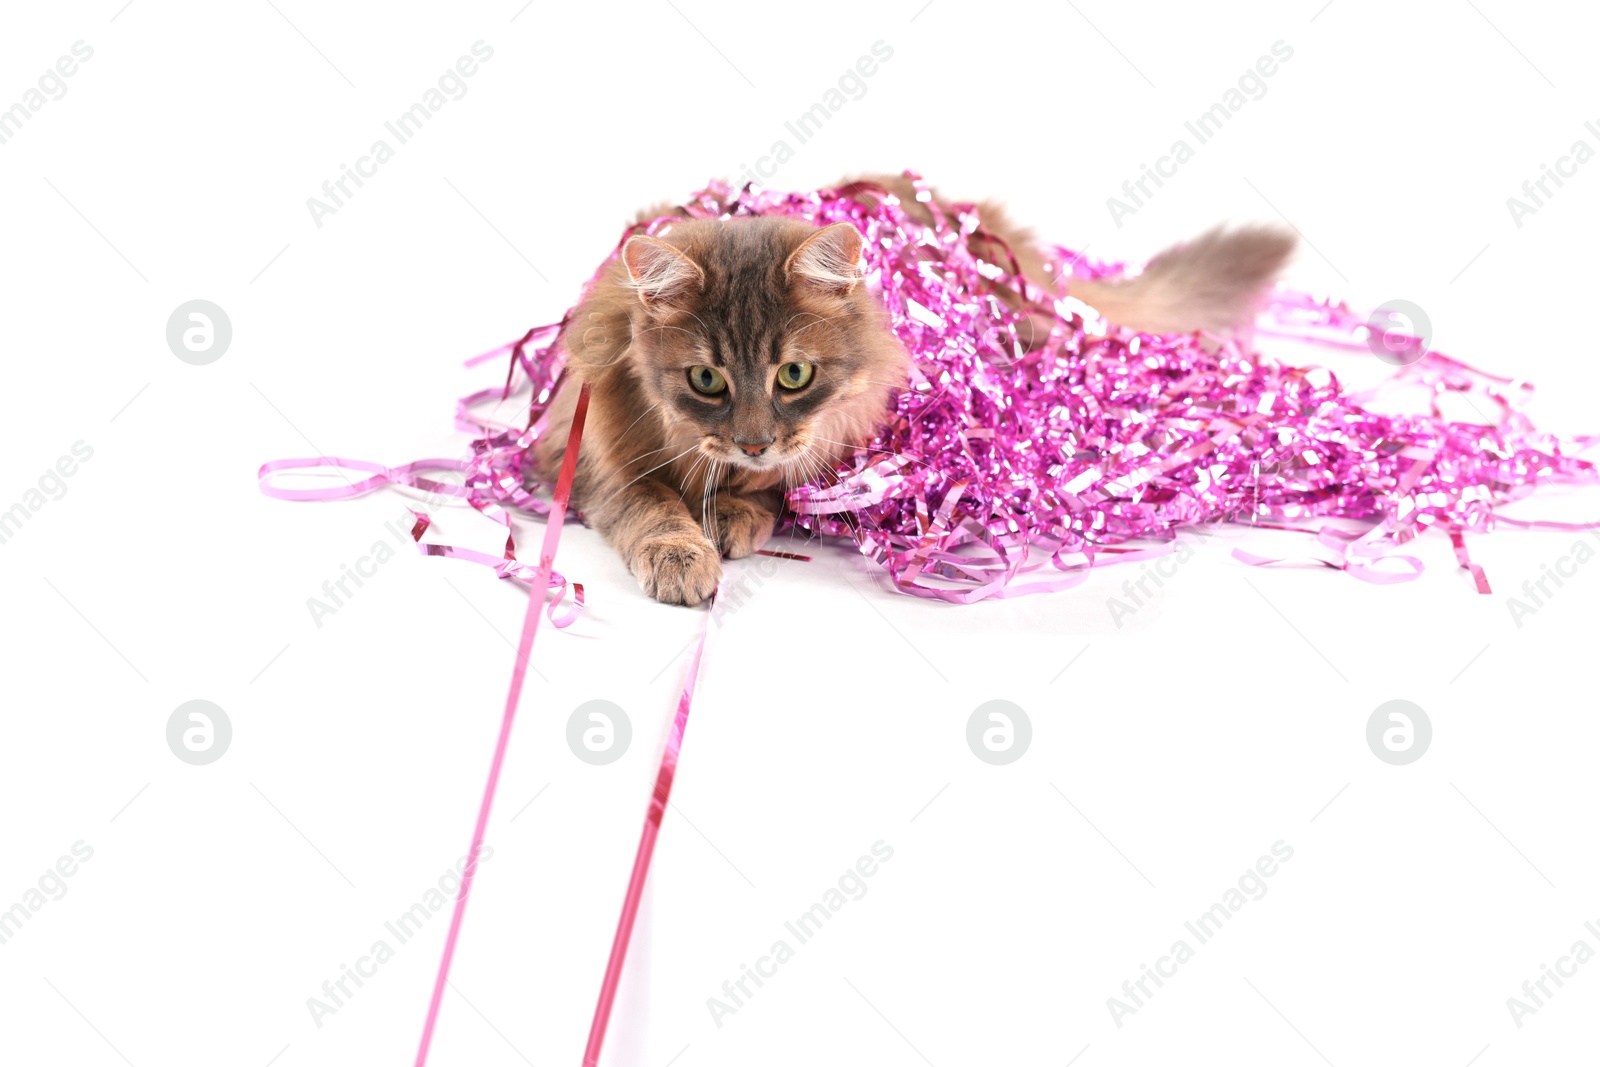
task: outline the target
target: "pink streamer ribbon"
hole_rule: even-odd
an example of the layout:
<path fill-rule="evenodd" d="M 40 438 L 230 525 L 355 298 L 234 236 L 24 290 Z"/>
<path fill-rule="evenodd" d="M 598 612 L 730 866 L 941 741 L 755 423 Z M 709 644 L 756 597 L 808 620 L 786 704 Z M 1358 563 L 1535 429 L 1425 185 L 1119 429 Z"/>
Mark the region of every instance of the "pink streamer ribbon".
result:
<path fill-rule="evenodd" d="M 472 836 L 472 840 L 430 1000 L 414 1067 L 425 1067 L 470 892 L 475 879 L 477 862 L 502 768 L 540 618 L 541 596 L 530 595 L 520 636 L 501 724 Z M 533 590 L 544 590 L 548 585 L 571 491 L 590 393 L 586 384 L 580 392 L 545 532 Z"/>
<path fill-rule="evenodd" d="M 655 785 L 647 811 L 594 1014 L 583 1060 L 584 1067 L 597 1067 L 641 900 L 647 880 L 655 846 L 674 780 L 683 739 L 704 655 L 717 611 L 717 593 L 713 594 L 687 673 L 674 718 L 660 761 Z"/>

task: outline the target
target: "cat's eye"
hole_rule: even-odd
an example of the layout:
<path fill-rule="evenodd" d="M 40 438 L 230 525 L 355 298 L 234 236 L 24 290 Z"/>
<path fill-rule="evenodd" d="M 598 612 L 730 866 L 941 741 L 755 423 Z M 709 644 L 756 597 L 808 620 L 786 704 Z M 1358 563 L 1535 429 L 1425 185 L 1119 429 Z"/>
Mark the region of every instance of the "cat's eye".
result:
<path fill-rule="evenodd" d="M 790 362 L 781 365 L 777 373 L 777 382 L 780 387 L 790 390 L 797 390 L 806 386 L 813 378 L 814 368 L 812 364 L 800 362 Z"/>
<path fill-rule="evenodd" d="M 694 390 L 704 396 L 716 396 L 726 391 L 728 383 L 725 377 L 717 368 L 705 365 L 688 368 L 687 375 L 689 383 Z"/>

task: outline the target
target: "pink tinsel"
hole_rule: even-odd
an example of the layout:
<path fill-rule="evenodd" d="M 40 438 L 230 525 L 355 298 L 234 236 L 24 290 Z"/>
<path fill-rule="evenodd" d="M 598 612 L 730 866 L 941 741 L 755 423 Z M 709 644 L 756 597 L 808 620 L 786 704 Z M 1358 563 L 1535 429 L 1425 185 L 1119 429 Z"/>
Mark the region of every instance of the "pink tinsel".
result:
<path fill-rule="evenodd" d="M 908 593 L 959 601 L 1063 587 L 1080 580 L 1097 551 L 1138 539 L 1169 540 L 1185 526 L 1222 521 L 1281 523 L 1321 517 L 1370 520 L 1364 536 L 1315 529 L 1348 571 L 1378 582 L 1414 576 L 1373 565 L 1389 549 L 1433 525 L 1453 531 L 1489 529 L 1496 504 L 1526 496 L 1541 482 L 1595 478 L 1595 467 L 1576 455 L 1594 441 L 1539 432 L 1519 409 L 1530 392 L 1432 351 L 1415 350 L 1384 388 L 1408 385 L 1480 398 L 1497 425 L 1446 421 L 1435 406 L 1429 415 L 1383 415 L 1363 406 L 1378 392 L 1352 396 L 1327 369 L 1284 366 L 1227 342 L 1192 335 L 1151 336 L 1104 325 L 1089 307 L 1028 286 L 1007 263 L 987 263 L 969 253 L 967 237 L 983 224 L 975 206 L 956 205 L 947 217 L 930 198 L 934 227 L 915 224 L 891 198 L 866 208 L 845 190 L 790 194 L 713 185 L 684 206 L 696 218 L 783 214 L 819 224 L 850 221 L 864 232 L 868 284 L 887 306 L 895 332 L 915 359 L 912 383 L 896 398 L 893 422 L 828 483 L 802 486 L 789 495 L 801 527 L 853 539 Z M 1367 326 L 1344 306 L 1281 292 L 1269 308 L 1276 330 L 1359 345 Z M 1057 247 L 1051 258 L 1082 278 L 1115 270 Z M 994 295 L 1000 286 L 1026 293 L 1034 313 L 1014 310 Z M 547 347 L 530 356 L 535 365 L 560 356 Z"/>
<path fill-rule="evenodd" d="M 829 478 L 790 491 L 793 520 L 804 531 L 852 538 L 906 593 L 956 602 L 1065 588 L 1083 581 L 1098 554 L 1126 560 L 1168 546 L 1185 527 L 1232 521 L 1314 534 L 1320 561 L 1376 583 L 1411 579 L 1421 563 L 1390 551 L 1432 526 L 1446 530 L 1484 593 L 1488 583 L 1467 557 L 1462 532 L 1492 529 L 1498 505 L 1527 496 L 1541 483 L 1596 481 L 1596 467 L 1578 455 L 1598 438 L 1544 434 L 1521 412 L 1532 386 L 1486 374 L 1403 337 L 1404 364 L 1378 389 L 1352 394 L 1326 368 L 1286 366 L 1244 348 L 1239 340 L 1190 335 L 1154 336 L 1108 326 L 1087 305 L 1025 282 L 1010 262 L 988 263 L 969 252 L 968 237 L 984 225 L 976 206 L 926 202 L 936 221 L 930 228 L 913 221 L 887 193 L 866 207 L 847 188 L 795 194 L 713 184 L 683 207 L 694 218 L 784 215 L 819 224 L 850 221 L 864 233 L 867 283 L 890 312 L 892 327 L 915 361 L 886 429 Z M 504 389 L 486 389 L 461 402 L 457 424 L 479 432 L 470 461 L 410 464 L 386 480 L 416 483 L 416 469 L 438 466 L 465 470 L 465 487 L 443 489 L 509 526 L 502 504 L 542 513 L 545 505 L 526 491 L 527 454 L 561 374 L 563 358 L 559 324 L 532 330 L 514 348 Z M 1362 349 L 1370 328 L 1343 304 L 1280 290 L 1258 329 Z M 474 402 L 509 395 L 519 369 L 534 389 L 525 426 L 513 428 L 472 415 Z M 1434 398 L 1429 414 L 1379 414 L 1366 406 L 1382 394 L 1419 385 Z M 1100 277 L 1120 270 L 1055 246 L 1047 249 L 1057 276 Z M 1445 394 L 1461 395 L 1484 415 L 1483 423 L 1447 420 L 1436 403 Z M 504 560 L 486 559 L 506 577 L 526 577 L 509 541 Z M 1364 529 L 1306 523 L 1319 519 L 1365 520 Z M 1024 299 L 1020 311 L 996 295 L 1007 288 Z M 659 233 L 676 217 L 662 217 L 640 228 Z M 1273 561 L 1235 550 L 1246 563 Z M 432 554 L 466 554 L 430 544 Z"/>

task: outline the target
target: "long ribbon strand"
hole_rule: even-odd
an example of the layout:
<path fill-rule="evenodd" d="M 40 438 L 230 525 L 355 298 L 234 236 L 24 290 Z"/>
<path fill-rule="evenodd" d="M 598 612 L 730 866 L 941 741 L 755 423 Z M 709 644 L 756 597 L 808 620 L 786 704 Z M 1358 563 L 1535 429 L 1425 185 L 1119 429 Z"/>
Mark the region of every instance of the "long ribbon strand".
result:
<path fill-rule="evenodd" d="M 473 833 L 470 849 L 435 981 L 414 1067 L 425 1067 L 470 891 L 475 879 L 477 863 L 534 642 L 570 496 L 589 398 L 589 387 L 586 383 L 580 391 L 563 461 L 547 521 L 537 575 L 532 584 L 500 728 Z"/>
<path fill-rule="evenodd" d="M 715 592 L 695 651 L 689 666 L 673 723 L 661 758 L 656 782 L 646 816 L 594 1015 L 583 1061 L 584 1067 L 597 1067 L 609 1020 L 663 817 L 668 801 L 705 649 L 717 614 Z"/>

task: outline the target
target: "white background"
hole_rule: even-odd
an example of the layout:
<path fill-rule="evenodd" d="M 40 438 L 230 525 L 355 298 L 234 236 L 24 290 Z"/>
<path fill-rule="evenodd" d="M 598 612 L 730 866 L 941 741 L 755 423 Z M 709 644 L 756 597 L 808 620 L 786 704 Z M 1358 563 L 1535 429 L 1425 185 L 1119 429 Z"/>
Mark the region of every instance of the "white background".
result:
<path fill-rule="evenodd" d="M 1545 387 L 1531 413 L 1552 430 L 1596 430 L 1592 252 L 1600 163 L 1589 164 L 1519 228 L 1505 202 L 1597 121 L 1593 17 L 1572 4 L 1307 2 L 1200 5 L 739 4 L 681 0 L 614 9 L 517 1 L 379 6 L 107 0 L 7 8 L 0 40 L 0 106 L 10 106 L 79 39 L 95 53 L 0 152 L 5 354 L 0 510 L 15 504 L 80 439 L 94 454 L 0 551 L 7 697 L 0 760 L 0 909 L 14 905 L 80 839 L 94 854 L 0 951 L 0 1058 L 9 1063 L 306 1065 L 411 1063 L 447 919 L 440 913 L 319 1027 L 306 1005 L 465 853 L 527 594 L 476 566 L 400 554 L 318 627 L 306 601 L 380 540 L 405 501 L 393 492 L 332 504 L 287 504 L 258 495 L 257 464 L 317 450 L 392 463 L 460 452 L 453 398 L 497 377 L 458 361 L 560 316 L 632 212 L 748 166 L 880 39 L 894 55 L 771 182 L 809 189 L 849 173 L 917 167 L 955 197 L 1000 197 L 1048 237 L 1132 260 L 1221 219 L 1293 222 L 1306 238 L 1290 280 L 1370 305 L 1400 297 L 1426 308 L 1440 349 Z M 953 608 L 895 595 L 847 545 L 783 567 L 726 621 L 708 662 L 606 1058 L 609 1064 L 1262 1064 L 1563 1063 L 1593 1054 L 1600 964 L 1586 965 L 1518 1028 L 1505 1003 L 1600 921 L 1600 869 L 1594 853 L 1593 567 L 1516 627 L 1506 599 L 1578 536 L 1505 530 L 1470 542 L 1496 589 L 1479 597 L 1438 534 L 1415 543 L 1429 570 L 1412 584 L 1374 588 L 1323 568 L 1246 569 L 1219 537 L 1119 629 L 1105 607 L 1129 572 L 1112 567 L 1070 593 Z M 589 611 L 569 632 L 542 631 L 433 1053 L 435 1064 L 578 1063 L 664 731 L 701 613 L 649 603 L 594 533 L 571 526 L 558 567 L 589 587 Z M 1145 208 L 1115 227 L 1104 204 L 1281 39 L 1294 58 Z M 305 205 L 480 39 L 495 50 L 466 88 L 319 229 Z M 706 1005 L 880 839 L 895 856 L 748 1004 L 716 1026 Z M 1107 1002 L 1281 839 L 1294 858 L 1136 1014 L 1114 1024 Z M 633 747 L 605 768 L 581 764 L 565 746 L 566 717 L 589 699 L 614 700 L 632 719 Z M 980 763 L 965 744 L 967 716 L 990 699 L 1014 700 L 1032 718 L 1032 748 L 1006 768 Z M 1416 764 L 1389 767 L 1366 748 L 1367 717 L 1389 699 L 1413 700 L 1432 718 L 1433 746 Z M 180 363 L 164 341 L 172 309 L 196 297 L 221 304 L 233 323 L 232 347 L 209 367 Z M 164 740 L 168 715 L 191 698 L 217 702 L 233 722 L 232 747 L 209 767 L 180 763 Z M 1526 517 L 1594 519 L 1600 496 L 1550 493 L 1518 506 Z M 493 550 L 496 530 L 471 513 L 444 509 L 438 535 Z"/>

